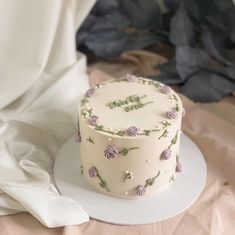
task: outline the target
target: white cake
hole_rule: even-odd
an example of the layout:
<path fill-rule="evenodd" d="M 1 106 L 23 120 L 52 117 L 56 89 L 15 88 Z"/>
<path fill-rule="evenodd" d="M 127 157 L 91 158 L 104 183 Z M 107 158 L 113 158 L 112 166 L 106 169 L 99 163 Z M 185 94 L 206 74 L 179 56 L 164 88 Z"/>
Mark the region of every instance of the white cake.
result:
<path fill-rule="evenodd" d="M 86 181 L 94 188 L 100 192 L 111 196 L 129 199 L 141 198 L 155 194 L 162 191 L 171 185 L 182 168 L 179 156 L 179 148 L 181 129 L 181 119 L 184 111 L 180 98 L 171 88 L 158 82 L 140 77 L 136 77 L 132 75 L 127 75 L 126 77 L 118 80 L 111 80 L 91 88 L 86 93 L 80 102 L 79 113 L 79 125 L 78 136 L 81 141 L 80 148 L 80 152 L 82 168 L 81 171 Z"/>

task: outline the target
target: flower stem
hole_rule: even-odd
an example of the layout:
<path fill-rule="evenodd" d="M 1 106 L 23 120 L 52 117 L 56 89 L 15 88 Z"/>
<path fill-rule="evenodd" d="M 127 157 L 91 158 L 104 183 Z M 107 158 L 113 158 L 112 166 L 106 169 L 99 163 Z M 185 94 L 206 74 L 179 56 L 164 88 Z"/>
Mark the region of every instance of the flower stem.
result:
<path fill-rule="evenodd" d="M 128 154 L 129 152 L 129 151 L 137 149 L 139 149 L 139 147 L 132 147 L 130 148 L 123 148 L 120 152 L 119 150 L 119 154 L 123 154 L 124 156 Z"/>
<path fill-rule="evenodd" d="M 166 129 L 163 133 L 158 139 L 161 139 L 162 137 L 166 137 L 168 133 L 168 131 Z"/>
<path fill-rule="evenodd" d="M 160 171 L 158 171 L 157 175 L 151 178 L 147 179 L 145 185 L 144 186 L 145 188 L 149 186 L 151 186 L 155 183 L 155 179 L 160 175 Z"/>
<path fill-rule="evenodd" d="M 98 177 L 100 181 L 99 185 L 103 188 L 105 188 L 107 192 L 111 192 L 110 191 L 107 185 L 106 180 L 105 182 L 99 174 L 97 174 L 97 178 Z"/>

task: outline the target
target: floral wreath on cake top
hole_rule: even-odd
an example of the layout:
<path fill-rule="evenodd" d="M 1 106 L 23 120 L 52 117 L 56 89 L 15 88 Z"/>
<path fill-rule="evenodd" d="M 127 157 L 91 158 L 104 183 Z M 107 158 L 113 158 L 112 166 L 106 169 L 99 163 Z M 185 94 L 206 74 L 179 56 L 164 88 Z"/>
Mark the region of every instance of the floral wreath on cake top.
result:
<path fill-rule="evenodd" d="M 167 137 L 168 134 L 167 127 L 171 125 L 171 121 L 178 118 L 179 114 L 179 108 L 178 99 L 175 94 L 171 94 L 172 92 L 171 88 L 156 81 L 146 79 L 141 77 L 137 77 L 128 73 L 126 76 L 120 79 L 109 80 L 109 81 L 97 85 L 87 90 L 81 102 L 81 114 L 80 114 L 83 118 L 87 119 L 89 125 L 95 129 L 95 130 L 107 133 L 111 135 L 121 136 L 127 136 L 131 137 L 143 135 L 148 136 L 154 132 L 158 132 L 163 131 L 159 138 Z M 160 126 L 156 125 L 154 129 L 141 129 L 135 126 L 131 126 L 124 130 L 113 130 L 104 126 L 99 124 L 99 117 L 94 113 L 94 109 L 88 107 L 89 100 L 95 93 L 96 89 L 99 89 L 102 85 L 106 85 L 110 83 L 119 82 L 135 82 L 148 85 L 152 85 L 159 89 L 160 92 L 164 94 L 169 95 L 169 99 L 174 100 L 175 104 L 171 109 L 166 112 L 166 120 L 160 123 Z M 132 95 L 127 97 L 123 100 L 113 101 L 105 105 L 112 109 L 116 107 L 123 107 L 124 111 L 129 112 L 141 108 L 145 105 L 153 102 L 149 101 L 151 102 L 142 103 L 141 99 L 145 97 L 145 96 L 140 97 L 136 95 Z M 123 106 L 128 104 L 132 104 L 128 106 Z"/>

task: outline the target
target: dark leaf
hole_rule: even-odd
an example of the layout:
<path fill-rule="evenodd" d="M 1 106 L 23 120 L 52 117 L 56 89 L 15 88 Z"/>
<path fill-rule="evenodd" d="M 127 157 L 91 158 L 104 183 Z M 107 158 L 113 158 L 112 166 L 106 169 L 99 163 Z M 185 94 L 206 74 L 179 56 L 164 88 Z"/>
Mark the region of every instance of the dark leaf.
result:
<path fill-rule="evenodd" d="M 86 39 L 92 27 L 93 26 L 95 25 L 97 21 L 97 17 L 93 15 L 89 14 L 91 15 L 88 15 L 86 19 L 79 30 L 77 31 L 76 38 L 76 42 L 78 48 L 85 40 L 86 42 Z"/>
<path fill-rule="evenodd" d="M 197 21 L 194 23 L 204 23 L 202 22 L 206 19 L 204 18 L 210 18 L 215 17 L 215 18 L 223 12 L 230 4 L 227 3 L 232 1 L 230 0 L 185 0 L 181 0 L 181 4 L 188 10 L 190 17 Z"/>
<path fill-rule="evenodd" d="M 112 23 L 115 27 L 119 29 L 119 28 L 123 28 L 128 26 L 130 25 L 130 21 L 127 17 L 127 16 L 120 12 L 121 11 L 115 10 L 109 13 L 105 16 L 105 20 Z"/>
<path fill-rule="evenodd" d="M 92 51 L 98 56 L 105 58 L 113 58 L 117 56 L 122 52 L 130 50 L 143 48 L 153 44 L 162 39 L 157 36 L 158 35 L 148 34 L 140 34 L 142 35 L 136 34 L 126 34 L 118 31 L 114 29 L 109 29 L 105 30 L 100 30 L 96 32 L 92 32 L 88 35 L 84 44 Z"/>
<path fill-rule="evenodd" d="M 231 80 L 235 81 L 235 65 L 232 65 L 228 67 L 219 68 L 215 68 L 207 67 L 203 69 L 207 71 L 209 71 L 207 72 L 218 74 L 216 75 L 222 76 L 230 80 Z"/>
<path fill-rule="evenodd" d="M 207 1 L 201 0 L 193 0 L 198 2 L 198 7 L 200 11 L 201 19 L 205 18 L 204 17 L 204 16 L 217 15 L 220 11 L 220 10 L 217 6 L 215 2 L 217 0 L 205 0 Z M 184 1 L 187 2 L 187 0 Z M 224 0 L 226 1 L 228 0 Z"/>
<path fill-rule="evenodd" d="M 220 61 L 227 65 L 229 65 L 231 64 L 229 60 L 226 57 L 226 49 L 225 47 L 226 37 L 227 36 L 222 33 L 217 31 L 213 31 L 207 27 L 204 27 L 204 30 L 201 36 L 201 38 L 205 48 L 208 52 L 211 55 Z"/>
<path fill-rule="evenodd" d="M 216 74 L 210 73 L 206 71 L 201 71 L 190 77 L 190 79 L 185 84 L 182 88 L 181 92 L 190 98 L 195 101 L 203 102 L 207 102 L 218 101 L 223 98 L 223 97 L 232 93 L 235 89 L 235 82 L 233 82 L 227 79 Z"/>
<path fill-rule="evenodd" d="M 224 13 L 225 21 L 229 31 L 229 36 L 231 41 L 235 43 L 235 6 L 233 6 L 233 7 L 229 9 Z"/>
<path fill-rule="evenodd" d="M 161 13 L 158 4 L 153 0 L 149 0 L 145 1 L 141 0 L 120 0 L 120 8 L 122 12 L 124 12 L 131 22 L 132 25 L 138 27 L 148 29 L 162 29 L 163 24 L 162 19 Z"/>
<path fill-rule="evenodd" d="M 91 27 L 89 31 L 92 32 L 98 32 L 102 30 L 111 30 L 116 29 L 114 25 L 113 26 L 112 22 L 109 21 L 102 17 L 98 18 L 97 16 L 96 21 Z"/>
<path fill-rule="evenodd" d="M 163 83 L 172 85 L 173 84 L 181 84 L 183 81 L 180 77 L 176 69 L 176 63 L 174 59 L 171 60 L 163 64 L 156 66 L 156 68 L 160 70 L 160 75 L 153 76 L 150 78 L 158 80 L 159 82 L 163 82 Z"/>
<path fill-rule="evenodd" d="M 190 77 L 190 76 L 196 72 L 203 66 L 207 66 L 208 64 L 209 57 L 207 52 L 201 49 L 188 47 L 189 46 L 185 46 L 183 47 L 178 47 L 176 50 L 176 68 L 182 79 L 185 80 Z"/>
<path fill-rule="evenodd" d="M 99 15 L 103 15 L 111 11 L 119 6 L 119 0 L 98 0 L 95 5 L 92 11 L 94 13 Z"/>
<path fill-rule="evenodd" d="M 234 6 L 233 0 L 214 0 L 215 4 L 220 11 L 220 12 L 224 12 L 230 8 L 233 8 Z"/>
<path fill-rule="evenodd" d="M 96 34 L 96 32 L 105 32 L 111 30 L 111 31 L 116 29 L 115 28 L 113 24 L 109 21 L 108 22 L 105 18 L 97 17 L 93 15 L 89 15 L 81 28 L 77 33 L 76 37 L 77 43 L 77 45 L 79 45 L 85 42 L 89 39 L 92 34 Z"/>
<path fill-rule="evenodd" d="M 126 47 L 127 41 L 128 43 L 128 38 L 126 37 L 122 34 L 114 29 L 110 30 L 103 30 L 96 32 L 91 32 L 84 43 L 92 52 L 98 56 L 105 58 L 111 58 L 116 56 L 122 52 Z"/>
<path fill-rule="evenodd" d="M 206 21 L 208 25 L 210 25 L 211 28 L 217 31 L 219 31 L 224 34 L 228 34 L 228 28 L 225 22 L 224 17 L 221 17 L 223 16 L 218 14 L 216 15 L 207 16 L 205 17 L 205 21 Z"/>
<path fill-rule="evenodd" d="M 86 31 L 104 29 L 116 27 L 115 28 L 127 27 L 130 23 L 127 17 L 119 11 L 117 9 L 113 9 L 115 10 L 110 11 L 106 14 L 100 16 L 98 15 L 92 14 L 88 15 L 88 16 L 82 25 L 82 27 L 78 30 L 81 31 Z"/>
<path fill-rule="evenodd" d="M 85 21 L 83 23 L 79 30 L 79 31 L 83 31 L 90 30 L 92 27 L 93 26 L 96 24 L 99 18 L 99 17 L 96 16 L 92 14 L 91 14 L 87 16 Z"/>
<path fill-rule="evenodd" d="M 192 45 L 194 40 L 194 35 L 193 26 L 190 18 L 189 17 L 187 12 L 184 7 L 180 7 L 176 12 L 175 16 L 171 19 L 170 39 L 170 40 L 173 44 L 177 46 Z"/>
<path fill-rule="evenodd" d="M 191 17 L 195 20 L 196 20 L 197 23 L 201 21 L 202 20 L 204 15 L 203 15 L 202 11 L 204 10 L 202 9 L 201 8 L 200 0 L 181 0 L 182 7 L 183 5 L 187 10 L 190 16 Z"/>
<path fill-rule="evenodd" d="M 160 42 L 164 39 L 163 38 L 161 35 L 152 34 L 150 33 L 140 34 L 142 33 L 138 34 L 139 33 L 135 34 L 129 35 L 128 45 L 127 46 L 128 50 L 138 49 L 146 47 L 155 43 Z"/>
<path fill-rule="evenodd" d="M 170 31 L 170 26 L 171 20 L 174 15 L 174 13 L 172 12 L 168 12 L 164 14 L 163 14 L 162 18 L 163 18 L 164 27 L 167 33 Z"/>
<path fill-rule="evenodd" d="M 174 11 L 179 7 L 179 0 L 166 0 L 164 1 L 165 5 L 169 10 Z"/>

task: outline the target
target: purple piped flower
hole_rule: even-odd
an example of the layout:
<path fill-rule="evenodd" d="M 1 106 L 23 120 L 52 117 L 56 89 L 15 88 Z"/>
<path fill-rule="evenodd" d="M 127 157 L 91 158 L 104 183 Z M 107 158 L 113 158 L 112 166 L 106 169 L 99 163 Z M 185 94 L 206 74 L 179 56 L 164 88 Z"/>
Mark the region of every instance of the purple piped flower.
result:
<path fill-rule="evenodd" d="M 119 153 L 117 149 L 116 148 L 116 147 L 110 145 L 105 149 L 104 153 L 105 157 L 110 160 L 116 158 Z"/>
<path fill-rule="evenodd" d="M 138 80 L 138 78 L 136 76 L 129 74 L 126 75 L 126 80 L 129 82 L 133 82 Z"/>
<path fill-rule="evenodd" d="M 161 92 L 165 94 L 169 94 L 171 90 L 169 86 L 165 85 L 161 87 L 160 90 Z"/>
<path fill-rule="evenodd" d="M 178 161 L 176 165 L 176 169 L 175 169 L 177 173 L 180 173 L 182 170 L 182 164 Z"/>
<path fill-rule="evenodd" d="M 93 88 L 91 88 L 87 90 L 85 94 L 86 97 L 90 97 L 95 91 L 95 89 Z"/>
<path fill-rule="evenodd" d="M 81 142 L 81 136 L 80 131 L 77 131 L 75 135 L 75 141 L 79 143 Z"/>
<path fill-rule="evenodd" d="M 93 126 L 96 126 L 97 124 L 98 116 L 94 115 L 91 115 L 89 119 L 89 123 Z"/>
<path fill-rule="evenodd" d="M 171 157 L 171 153 L 172 153 L 171 149 L 167 148 L 167 149 L 163 151 L 160 157 L 161 160 L 167 160 Z"/>
<path fill-rule="evenodd" d="M 167 115 L 169 119 L 176 119 L 178 117 L 178 113 L 174 108 L 172 109 L 167 111 Z"/>
<path fill-rule="evenodd" d="M 127 134 L 130 136 L 134 136 L 138 135 L 138 133 L 139 129 L 137 127 L 133 126 L 129 127 L 127 130 Z"/>
<path fill-rule="evenodd" d="M 96 167 L 91 167 L 90 169 L 89 167 L 88 173 L 90 177 L 94 178 L 98 176 L 98 169 L 97 171 Z"/>
<path fill-rule="evenodd" d="M 146 188 L 142 185 L 140 185 L 136 187 L 136 194 L 139 196 L 143 196 L 145 194 L 146 190 Z"/>

